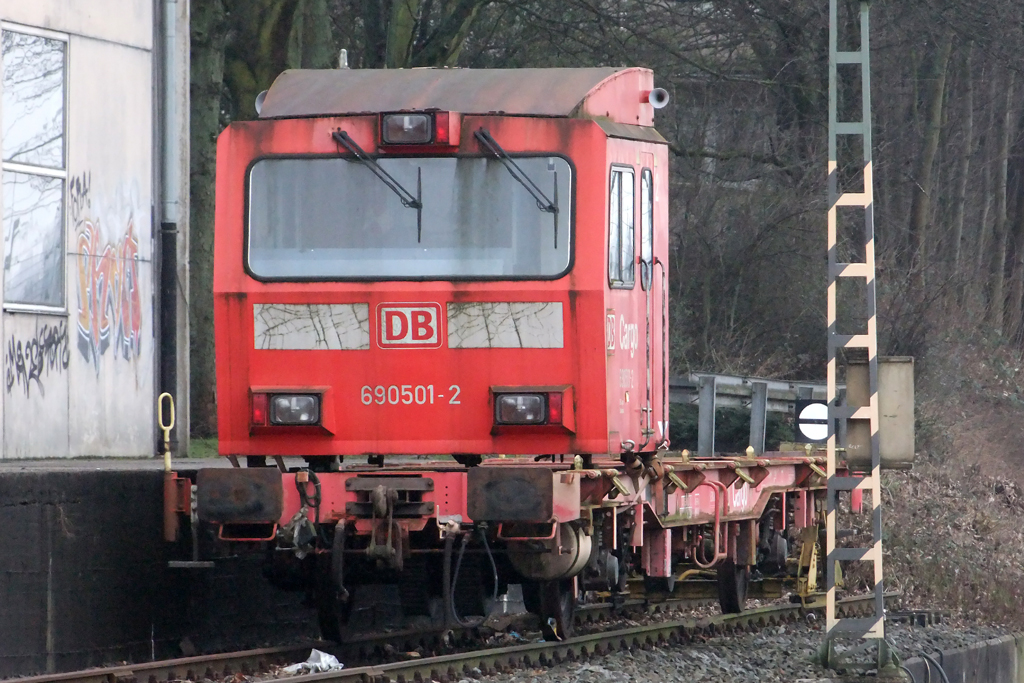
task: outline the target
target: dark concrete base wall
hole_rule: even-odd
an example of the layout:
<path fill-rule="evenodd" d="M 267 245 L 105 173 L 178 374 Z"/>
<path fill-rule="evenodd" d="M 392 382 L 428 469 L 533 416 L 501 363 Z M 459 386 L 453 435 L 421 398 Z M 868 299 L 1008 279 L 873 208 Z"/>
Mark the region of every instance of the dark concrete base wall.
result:
<path fill-rule="evenodd" d="M 72 670 L 93 666 L 180 656 L 183 638 L 206 650 L 263 646 L 316 636 L 315 612 L 301 605 L 304 595 L 273 590 L 260 573 L 261 557 L 249 555 L 218 560 L 215 570 L 168 570 L 168 559 L 186 559 L 187 546 L 169 547 L 162 539 L 162 473 L 150 471 L 9 472 L 0 475 L 0 534 L 4 537 L 0 554 L 0 677 Z"/>
<path fill-rule="evenodd" d="M 939 662 L 951 683 L 1024 683 L 1024 635 L 1010 635 L 965 647 L 931 655 Z M 941 675 L 934 665 L 930 665 L 923 659 L 916 657 L 908 660 L 905 664 L 918 683 L 929 681 L 942 681 Z"/>

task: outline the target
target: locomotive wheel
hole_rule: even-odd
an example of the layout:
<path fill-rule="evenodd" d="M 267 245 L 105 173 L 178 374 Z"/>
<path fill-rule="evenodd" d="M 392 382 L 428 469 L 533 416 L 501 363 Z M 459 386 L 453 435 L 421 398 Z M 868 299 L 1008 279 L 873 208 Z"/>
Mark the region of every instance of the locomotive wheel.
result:
<path fill-rule="evenodd" d="M 344 620 L 342 606 L 336 601 L 325 595 L 317 595 L 317 614 L 321 637 L 323 640 L 340 643 L 342 639 L 341 636 L 342 624 Z"/>
<path fill-rule="evenodd" d="M 574 582 L 571 578 L 562 580 L 537 582 L 538 614 L 541 619 L 541 626 L 544 637 L 549 640 L 561 640 L 572 637 L 574 630 L 574 619 L 576 603 L 576 597 L 574 593 Z"/>
<path fill-rule="evenodd" d="M 622 607 L 627 599 L 630 597 L 628 583 L 629 577 L 627 565 L 622 559 L 619 559 L 619 569 L 618 580 L 613 588 L 611 599 L 614 608 L 618 609 Z"/>
<path fill-rule="evenodd" d="M 331 554 L 318 553 L 313 556 L 315 574 L 313 592 L 322 639 L 338 642 L 342 642 L 342 633 L 348 620 L 351 597 L 346 591 L 343 585 L 344 570 L 343 555 L 345 542 L 344 529 L 339 525 L 334 534 Z"/>
<path fill-rule="evenodd" d="M 741 613 L 745 607 L 748 578 L 748 567 L 741 565 L 737 565 L 731 560 L 727 560 L 718 566 L 717 571 L 718 593 L 721 610 L 723 614 L 732 614 Z"/>
<path fill-rule="evenodd" d="M 328 564 L 327 568 L 316 566 L 316 580 L 313 597 L 316 605 L 318 621 L 322 639 L 340 643 L 342 639 L 342 631 L 347 621 L 348 615 L 348 606 L 352 602 L 342 602 L 339 598 L 338 591 L 329 568 L 329 562 L 320 561 L 318 565 Z"/>
<path fill-rule="evenodd" d="M 533 614 L 540 616 L 541 612 L 540 587 L 540 582 L 524 580 L 521 584 L 523 596 L 524 605 L 527 611 Z"/>

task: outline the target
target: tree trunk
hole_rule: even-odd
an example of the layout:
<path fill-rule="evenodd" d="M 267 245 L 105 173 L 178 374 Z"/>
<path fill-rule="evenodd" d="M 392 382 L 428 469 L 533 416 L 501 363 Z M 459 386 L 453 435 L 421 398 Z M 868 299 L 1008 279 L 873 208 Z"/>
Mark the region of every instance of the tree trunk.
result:
<path fill-rule="evenodd" d="M 190 365 L 191 434 L 201 438 L 215 435 L 217 426 L 212 283 L 216 153 L 216 139 L 221 129 L 220 117 L 224 70 L 224 51 L 227 33 L 225 9 L 222 0 L 191 0 L 191 146 L 190 169 L 191 206 L 190 217 Z"/>
<path fill-rule="evenodd" d="M 414 45 L 414 39 L 417 33 L 417 22 L 420 4 L 419 0 L 392 0 L 391 13 L 387 34 L 387 54 L 386 67 L 391 68 L 400 68 L 408 66 Z"/>
<path fill-rule="evenodd" d="M 947 33 L 942 38 L 933 55 L 933 59 L 928 62 L 927 73 L 921 75 L 931 83 L 927 93 L 925 129 L 922 149 L 915 172 L 916 184 L 912 188 L 912 200 L 909 230 L 910 263 L 914 281 L 920 292 L 924 290 L 927 259 L 928 224 L 930 217 L 930 200 L 934 190 L 933 170 L 942 130 L 943 108 L 947 67 L 952 46 L 952 33 Z"/>
<path fill-rule="evenodd" d="M 361 0 L 359 10 L 364 37 L 362 59 L 357 62 L 364 68 L 380 68 L 385 66 L 388 52 L 388 40 L 386 15 L 382 0 Z"/>
<path fill-rule="evenodd" d="M 963 148 L 960 165 L 957 190 L 955 198 L 954 207 L 952 246 L 952 265 L 954 274 L 959 278 L 961 260 L 967 190 L 969 182 L 970 166 L 974 148 L 973 132 L 974 100 L 974 88 L 971 68 L 973 44 L 967 47 L 964 68 L 964 76 L 966 87 L 964 106 L 963 137 Z"/>
<path fill-rule="evenodd" d="M 331 31 L 330 16 L 325 0 L 226 0 L 231 24 L 231 39 L 225 50 L 225 79 L 230 95 L 229 120 L 248 120 L 256 117 L 255 100 L 260 92 L 269 88 L 276 77 L 285 69 L 304 68 L 330 68 L 336 66 L 337 56 Z"/>
<path fill-rule="evenodd" d="M 1007 315 L 1007 330 L 1018 342 L 1022 334 L 1022 318 L 1024 303 L 1024 212 L 1020 198 L 1024 189 L 1024 180 L 1019 172 L 1014 174 L 1013 183 L 1015 193 L 1018 199 L 1009 239 L 1013 239 L 1013 246 L 1010 293 L 1008 298 Z"/>
<path fill-rule="evenodd" d="M 411 56 L 410 66 L 455 66 L 458 58 L 481 11 L 486 6 L 491 4 L 492 0 L 459 0 L 446 4 L 446 11 L 433 32 L 425 37 L 416 54 Z"/>
<path fill-rule="evenodd" d="M 998 98 L 998 79 L 992 69 L 988 73 L 989 83 L 989 96 L 987 101 L 989 109 L 988 125 L 981 146 L 983 170 L 981 200 L 982 204 L 977 229 L 976 255 L 971 289 L 974 296 L 980 300 L 983 292 L 987 286 L 988 279 L 986 273 L 987 261 L 992 235 L 990 224 L 991 209 L 994 203 L 993 195 L 994 167 L 998 151 L 996 126 L 997 116 L 995 104 Z"/>
<path fill-rule="evenodd" d="M 443 3 L 423 2 L 419 0 L 392 0 L 390 18 L 386 30 L 386 63 L 389 68 L 404 68 L 420 66 L 454 66 L 481 9 L 494 0 L 452 0 Z"/>
<path fill-rule="evenodd" d="M 1008 182 L 1012 189 L 1012 206 L 1008 198 L 1007 240 L 1012 249 L 1008 258 L 1008 268 L 1010 280 L 1006 314 L 1006 323 L 1007 335 L 1013 337 L 1017 344 L 1024 334 L 1024 274 L 1024 199 L 1024 167 L 1021 160 L 1024 153 L 1024 143 L 1018 140 L 1010 149 L 1009 155 L 1013 160 L 1008 171 Z M 1018 117 L 1015 133 L 1024 127 L 1024 110 Z"/>
<path fill-rule="evenodd" d="M 1008 164 L 1012 108 L 1013 104 L 1014 72 L 1009 70 L 1002 110 L 1000 114 L 1000 127 L 998 135 L 998 149 L 995 184 L 996 215 L 993 230 L 993 245 L 989 267 L 989 278 L 987 320 L 993 328 L 1000 332 L 1004 331 L 1005 296 L 1004 290 L 1006 261 L 1008 243 L 1007 228 Z"/>

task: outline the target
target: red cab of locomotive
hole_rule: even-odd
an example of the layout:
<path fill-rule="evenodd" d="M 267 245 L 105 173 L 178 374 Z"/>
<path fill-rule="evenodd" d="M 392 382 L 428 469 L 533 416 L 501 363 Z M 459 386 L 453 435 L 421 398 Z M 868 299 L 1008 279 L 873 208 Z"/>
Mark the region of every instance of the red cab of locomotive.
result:
<path fill-rule="evenodd" d="M 214 531 L 217 542 L 268 543 L 272 548 L 269 576 L 298 572 L 316 593 L 324 635 L 338 637 L 364 586 L 396 585 L 420 597 L 404 610 L 437 616 L 458 624 L 457 612 L 512 583 L 521 583 L 527 603 L 558 636 L 571 629 L 571 609 L 581 589 L 624 590 L 628 573 L 643 574 L 648 585 L 671 590 L 679 568 L 719 569 L 723 608 L 741 609 L 748 567 L 785 568 L 785 527 L 814 528 L 820 513 L 821 459 L 775 454 L 775 458 L 694 460 L 668 450 L 668 146 L 653 126 L 654 109 L 668 101 L 648 69 L 596 69 L 287 71 L 262 98 L 259 120 L 232 123 L 219 137 L 214 281 L 220 450 L 236 467 L 198 472 L 198 521 Z M 305 467 L 287 467 L 284 457 L 305 457 Z"/>
<path fill-rule="evenodd" d="M 509 455 L 617 453 L 621 450 L 653 451 L 667 440 L 666 352 L 667 146 L 653 128 L 652 73 L 643 69 L 576 69 L 487 71 L 439 70 L 380 71 L 286 71 L 266 94 L 259 121 L 233 123 L 222 135 L 218 147 L 215 301 L 220 451 L 227 456 L 333 456 L 423 454 Z"/>

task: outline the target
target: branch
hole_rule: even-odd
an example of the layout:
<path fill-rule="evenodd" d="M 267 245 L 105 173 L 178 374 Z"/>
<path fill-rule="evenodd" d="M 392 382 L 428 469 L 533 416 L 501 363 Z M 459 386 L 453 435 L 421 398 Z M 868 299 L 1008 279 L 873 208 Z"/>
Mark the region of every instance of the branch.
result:
<path fill-rule="evenodd" d="M 726 162 L 738 159 L 745 159 L 756 163 L 773 166 L 788 172 L 795 167 L 774 155 L 765 155 L 752 152 L 742 151 L 720 152 L 707 149 L 686 149 L 670 144 L 668 149 L 678 157 L 712 159 Z"/>

